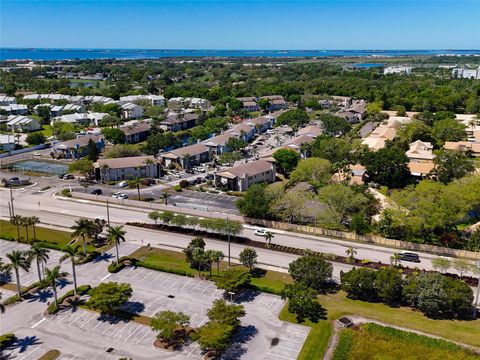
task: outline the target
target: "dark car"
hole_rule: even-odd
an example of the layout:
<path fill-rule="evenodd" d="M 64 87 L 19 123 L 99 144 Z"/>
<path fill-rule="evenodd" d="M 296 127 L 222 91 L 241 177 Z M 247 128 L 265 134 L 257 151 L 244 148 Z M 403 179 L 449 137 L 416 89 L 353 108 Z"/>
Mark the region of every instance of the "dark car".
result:
<path fill-rule="evenodd" d="M 401 260 L 404 261 L 415 262 L 420 263 L 420 259 L 418 254 L 410 252 L 401 252 L 399 255 Z"/>
<path fill-rule="evenodd" d="M 96 195 L 100 195 L 102 194 L 102 190 L 100 189 L 95 189 L 91 191 L 90 194 Z"/>
<path fill-rule="evenodd" d="M 197 184 L 200 184 L 205 181 L 204 178 L 200 177 L 197 177 L 195 180 Z"/>
<path fill-rule="evenodd" d="M 143 180 L 143 184 L 146 186 L 150 186 L 155 184 L 155 180 L 150 178 L 147 178 Z"/>
<path fill-rule="evenodd" d="M 67 180 L 71 180 L 75 179 L 74 175 L 70 174 L 65 174 L 63 177 L 63 179 Z"/>
<path fill-rule="evenodd" d="M 212 174 L 208 174 L 204 177 L 208 180 L 213 180 L 214 179 L 214 175 Z"/>
<path fill-rule="evenodd" d="M 186 169 L 185 172 L 189 174 L 195 174 L 194 170 L 192 169 Z"/>
<path fill-rule="evenodd" d="M 63 179 L 66 174 L 59 174 L 58 177 L 59 179 Z"/>

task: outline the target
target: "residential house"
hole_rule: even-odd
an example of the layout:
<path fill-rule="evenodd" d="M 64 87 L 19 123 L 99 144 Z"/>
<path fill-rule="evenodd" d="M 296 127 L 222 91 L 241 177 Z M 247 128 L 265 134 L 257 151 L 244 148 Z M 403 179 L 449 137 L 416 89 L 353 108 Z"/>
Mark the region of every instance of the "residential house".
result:
<path fill-rule="evenodd" d="M 466 152 L 470 154 L 475 157 L 480 157 L 480 142 L 459 141 L 461 142 L 445 142 L 444 147 L 445 151 L 446 150 L 461 152 Z"/>
<path fill-rule="evenodd" d="M 42 128 L 38 120 L 30 117 L 18 115 L 10 115 L 7 119 L 7 129 L 13 132 L 29 132 L 39 130 Z"/>
<path fill-rule="evenodd" d="M 251 185 L 259 183 L 271 183 L 275 181 L 276 177 L 276 173 L 275 164 L 269 161 L 262 159 L 250 162 L 229 168 L 215 173 L 215 177 L 214 180 L 217 187 L 226 188 L 233 191 L 246 191 Z"/>
<path fill-rule="evenodd" d="M 424 177 L 430 173 L 435 167 L 433 160 L 435 156 L 433 153 L 433 148 L 432 144 L 428 142 L 423 142 L 418 140 L 408 145 L 410 146 L 409 150 L 406 153 L 406 155 L 410 160 L 408 165 L 411 173 L 413 176 Z"/>
<path fill-rule="evenodd" d="M 359 123 L 357 114 L 351 111 L 343 111 L 335 114 L 336 116 L 344 119 L 348 122 L 353 124 L 355 123 Z"/>
<path fill-rule="evenodd" d="M 140 100 L 144 100 L 149 101 L 152 106 L 162 106 L 162 108 L 165 104 L 165 99 L 163 96 L 159 95 L 154 95 L 151 94 L 147 95 L 132 95 L 120 97 L 119 101 L 124 102 L 130 102 L 132 103 Z"/>
<path fill-rule="evenodd" d="M 87 126 L 91 125 L 98 126 L 100 121 L 109 114 L 105 113 L 96 113 L 90 112 L 88 113 L 78 113 L 68 114 L 56 117 L 50 121 L 52 125 L 56 122 L 62 122 L 82 125 Z"/>
<path fill-rule="evenodd" d="M 164 129 L 162 130 L 174 132 L 176 131 L 185 130 L 196 126 L 198 119 L 198 115 L 194 113 L 186 113 L 182 112 L 180 113 L 172 113 L 167 116 L 167 118 L 159 123 L 159 128 Z"/>
<path fill-rule="evenodd" d="M 370 150 L 376 151 L 384 147 L 387 140 L 392 140 L 396 137 L 397 131 L 402 125 L 407 123 L 411 121 L 411 119 L 407 117 L 391 117 L 389 120 L 382 124 L 372 131 L 370 135 L 362 140 L 362 144 L 367 145 Z"/>
<path fill-rule="evenodd" d="M 243 123 L 250 125 L 254 127 L 256 133 L 263 133 L 272 128 L 275 122 L 276 118 L 273 117 L 269 115 L 265 115 L 265 116 L 258 117 L 247 120 Z"/>
<path fill-rule="evenodd" d="M 202 143 L 208 147 L 211 156 L 218 156 L 222 154 L 223 153 L 228 151 L 227 143 L 230 138 L 237 137 L 234 133 L 230 133 L 226 132 L 225 133 L 218 135 L 203 141 Z"/>
<path fill-rule="evenodd" d="M 410 75 L 412 74 L 412 70 L 413 68 L 409 66 L 392 66 L 384 68 L 384 75 L 391 74 Z"/>
<path fill-rule="evenodd" d="M 94 164 L 95 172 L 95 178 L 104 182 L 113 181 L 118 181 L 131 179 L 136 177 L 143 178 L 158 178 L 159 172 L 159 165 L 157 159 L 153 156 L 137 156 L 133 157 L 129 157 L 108 159 L 100 159 Z"/>
<path fill-rule="evenodd" d="M 244 122 L 237 125 L 226 131 L 226 133 L 234 134 L 236 137 L 246 142 L 250 142 L 254 138 L 255 134 L 255 127 L 245 122 Z"/>
<path fill-rule="evenodd" d="M 257 99 L 254 97 L 242 97 L 236 99 L 243 103 L 243 109 L 247 111 L 252 112 L 259 111 L 259 107 L 257 103 Z"/>
<path fill-rule="evenodd" d="M 151 124 L 148 122 L 135 122 L 135 123 L 120 127 L 120 129 L 125 133 L 126 139 L 126 144 L 133 144 L 141 142 L 146 140 L 149 135 L 151 131 Z"/>
<path fill-rule="evenodd" d="M 66 159 L 73 159 L 77 160 L 87 155 L 87 145 L 91 139 L 97 146 L 98 151 L 102 151 L 105 146 L 105 141 L 103 136 L 97 135 L 84 135 L 78 137 L 75 139 L 69 140 L 55 144 L 50 154 L 52 158 L 57 159 L 65 158 Z"/>
<path fill-rule="evenodd" d="M 139 105 L 132 103 L 125 103 L 121 105 L 122 114 L 121 112 L 121 115 L 122 119 L 128 119 L 126 120 L 141 118 L 143 115 L 143 107 Z"/>
<path fill-rule="evenodd" d="M 196 109 L 207 110 L 210 106 L 210 102 L 206 99 L 196 98 L 180 97 L 177 97 L 169 99 L 168 103 L 168 107 L 173 109 L 192 108 Z"/>
<path fill-rule="evenodd" d="M 303 146 L 307 144 L 309 144 L 315 141 L 315 136 L 311 136 L 306 134 L 304 135 L 300 135 L 295 137 L 288 141 L 284 144 L 283 148 L 292 149 L 298 152 L 303 156 L 301 157 L 306 157 L 306 156 L 302 151 Z"/>
<path fill-rule="evenodd" d="M 66 112 L 71 113 L 81 113 L 85 112 L 85 107 L 81 105 L 73 104 L 65 104 L 67 105 L 63 105 L 51 106 L 50 109 L 51 116 L 54 117 L 60 116 L 64 113 Z M 37 104 L 34 109 L 37 108 Z"/>
<path fill-rule="evenodd" d="M 310 136 L 315 138 L 322 134 L 323 130 L 318 126 L 312 124 L 305 127 L 301 128 L 297 131 L 297 136 L 306 135 Z"/>
<path fill-rule="evenodd" d="M 176 149 L 160 154 L 161 161 L 164 166 L 169 167 L 173 163 L 184 169 L 188 169 L 195 166 L 211 161 L 211 158 L 209 149 L 206 145 L 201 143 L 195 144 Z"/>
<path fill-rule="evenodd" d="M 260 98 L 266 100 L 270 103 L 269 104 L 268 110 L 271 111 L 277 111 L 279 110 L 288 108 L 288 104 L 287 103 L 281 95 L 271 95 L 267 96 L 264 96 Z"/>
<path fill-rule="evenodd" d="M 344 96 L 331 96 L 331 97 L 330 101 L 332 105 L 334 105 L 338 107 L 347 108 L 351 106 L 353 101 L 354 100 L 350 97 Z"/>
<path fill-rule="evenodd" d="M 3 94 L 0 94 L 0 106 L 6 106 L 16 104 L 16 98 L 14 97 L 7 96 Z"/>
<path fill-rule="evenodd" d="M 25 115 L 28 113 L 28 109 L 27 105 L 23 104 L 19 104 L 13 103 L 14 104 L 4 105 L 0 106 L 0 113 L 4 112 L 8 115 Z"/>

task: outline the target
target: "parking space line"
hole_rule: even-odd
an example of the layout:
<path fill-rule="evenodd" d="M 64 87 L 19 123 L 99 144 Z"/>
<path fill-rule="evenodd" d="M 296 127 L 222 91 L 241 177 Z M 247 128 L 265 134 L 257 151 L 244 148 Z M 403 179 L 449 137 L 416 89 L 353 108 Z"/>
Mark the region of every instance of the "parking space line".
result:
<path fill-rule="evenodd" d="M 260 305 L 265 296 L 263 293 L 262 296 L 258 302 L 257 306 L 258 305 Z"/>
<path fill-rule="evenodd" d="M 138 344 L 151 332 L 150 329 L 147 329 L 146 333 L 140 338 L 141 339 L 137 341 L 137 345 Z"/>
<path fill-rule="evenodd" d="M 132 280 L 138 276 L 139 275 L 143 273 L 143 269 L 138 269 L 137 267 L 137 271 L 136 274 L 131 277 L 130 279 L 132 279 Z"/>
<path fill-rule="evenodd" d="M 93 314 L 93 316 L 83 324 L 79 327 L 82 328 L 89 322 L 93 319 L 97 317 L 97 314 Z"/>
<path fill-rule="evenodd" d="M 212 286 L 214 285 L 210 284 L 203 290 L 204 291 L 200 294 L 202 295 Z"/>
<path fill-rule="evenodd" d="M 193 281 L 193 278 L 191 278 L 179 289 L 181 290 L 188 284 L 192 281 Z"/>
<path fill-rule="evenodd" d="M 124 277 L 130 273 L 130 272 L 134 270 L 134 267 L 130 267 L 132 268 L 128 269 L 129 270 L 124 273 L 120 275 L 123 277 Z"/>
<path fill-rule="evenodd" d="M 112 323 L 107 329 L 102 332 L 102 336 L 103 335 L 113 326 L 117 324 L 113 322 Z"/>
<path fill-rule="evenodd" d="M 291 341 L 297 343 L 302 344 L 305 342 L 303 341 L 294 340 L 290 338 L 285 338 L 279 337 L 277 338 L 285 341 Z"/>
<path fill-rule="evenodd" d="M 124 324 L 126 325 L 120 329 L 115 335 L 113 335 L 114 338 L 118 336 L 129 324 L 128 322 Z"/>
<path fill-rule="evenodd" d="M 105 322 L 105 320 L 98 320 L 98 324 L 89 331 L 92 331 L 93 333 L 93 329 L 94 331 L 97 327 Z"/>
<path fill-rule="evenodd" d="M 157 280 L 157 278 L 165 274 L 161 272 L 158 272 L 158 273 L 152 281 L 153 282 Z"/>
<path fill-rule="evenodd" d="M 167 275 L 169 276 L 158 286 L 161 286 L 167 281 L 171 278 L 169 277 L 172 277 L 172 274 Z"/>
<path fill-rule="evenodd" d="M 66 314 L 67 315 L 65 315 L 60 318 L 57 319 L 61 322 L 66 318 L 72 314 L 72 312 L 69 312 L 67 309 Z"/>
<path fill-rule="evenodd" d="M 178 278 L 174 283 L 170 285 L 170 288 L 173 288 L 180 280 L 184 280 L 183 279 L 182 277 L 178 277 Z"/>
<path fill-rule="evenodd" d="M 137 325 L 139 326 L 124 339 L 126 341 L 139 329 L 141 328 L 141 325 Z"/>
<path fill-rule="evenodd" d="M 199 327 L 200 327 L 205 323 L 208 318 L 207 315 L 201 322 L 198 326 Z"/>
<path fill-rule="evenodd" d="M 188 353 L 187 357 L 190 357 L 191 355 L 197 348 L 199 345 L 197 344 L 199 343 L 195 344 L 194 348 Z"/>
<path fill-rule="evenodd" d="M 73 325 L 73 323 L 74 323 L 78 320 L 84 315 L 86 314 L 82 312 L 83 313 L 79 313 L 81 314 L 71 322 L 70 321 L 69 325 Z"/>
<path fill-rule="evenodd" d="M 29 356 L 32 355 L 32 354 L 42 348 L 40 347 L 42 346 L 36 346 L 33 350 L 24 355 L 24 356 L 19 358 L 19 360 L 26 359 L 28 355 Z"/>
<path fill-rule="evenodd" d="M 291 360 L 291 357 L 286 357 L 281 355 L 277 355 L 272 353 L 267 353 L 267 355 L 269 355 L 280 358 Z"/>

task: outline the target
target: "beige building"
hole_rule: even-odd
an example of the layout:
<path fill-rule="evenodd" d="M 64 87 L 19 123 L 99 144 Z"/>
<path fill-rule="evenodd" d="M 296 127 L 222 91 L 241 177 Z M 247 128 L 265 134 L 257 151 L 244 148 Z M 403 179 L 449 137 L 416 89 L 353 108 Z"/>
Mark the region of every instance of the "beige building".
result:
<path fill-rule="evenodd" d="M 154 156 L 137 156 L 133 157 L 129 157 L 109 159 L 100 159 L 94 164 L 95 170 L 95 176 L 97 180 L 106 181 L 118 181 L 131 179 L 136 177 L 143 178 L 150 177 L 157 178 L 159 173 L 158 162 Z"/>
<path fill-rule="evenodd" d="M 447 150 L 462 152 L 470 152 L 472 156 L 479 157 L 480 157 L 480 142 L 475 142 L 462 141 L 458 142 L 446 142 L 444 145 L 444 149 Z"/>
<path fill-rule="evenodd" d="M 245 191 L 252 185 L 258 183 L 271 183 L 275 181 L 276 173 L 275 165 L 272 162 L 262 159 L 251 162 L 226 169 L 215 174 L 215 183 L 217 187 L 226 188 L 233 191 Z"/>

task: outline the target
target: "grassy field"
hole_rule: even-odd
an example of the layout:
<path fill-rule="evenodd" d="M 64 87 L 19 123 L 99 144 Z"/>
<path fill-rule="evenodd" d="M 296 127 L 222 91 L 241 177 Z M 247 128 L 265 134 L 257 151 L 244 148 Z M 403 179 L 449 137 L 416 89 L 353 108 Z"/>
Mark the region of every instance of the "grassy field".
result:
<path fill-rule="evenodd" d="M 446 341 L 435 339 L 409 332 L 402 331 L 392 328 L 370 323 L 362 325 L 359 329 L 344 329 L 340 334 L 339 342 L 333 356 L 333 360 L 376 359 L 386 359 L 445 360 L 468 360 L 479 359 L 478 355 L 473 354 L 463 349 L 452 343 Z"/>
<path fill-rule="evenodd" d="M 36 239 L 42 246 L 54 249 L 60 250 L 72 240 L 71 233 L 67 231 L 65 231 L 36 226 Z M 7 240 L 13 240 L 17 241 L 17 227 L 13 225 L 8 221 L 4 220 L 0 220 L 0 238 Z M 30 226 L 28 233 L 29 237 L 27 242 L 26 235 L 26 231 L 24 226 L 20 226 L 20 242 L 25 243 L 31 242 L 33 239 L 33 232 Z M 91 245 L 87 245 L 87 252 L 100 251 L 110 248 L 110 246 L 103 247 L 98 249 Z M 81 244 L 83 240 L 79 239 L 78 243 Z"/>
<path fill-rule="evenodd" d="M 170 272 L 184 273 L 189 276 L 198 276 L 198 271 L 194 269 L 190 268 L 189 264 L 186 262 L 184 254 L 180 252 L 167 250 L 156 248 L 152 248 L 142 247 L 129 256 L 141 261 L 147 267 L 158 269 L 163 269 Z M 273 293 L 279 293 L 283 287 L 285 283 L 291 283 L 292 279 L 288 274 L 272 271 L 266 271 L 265 273 L 251 278 L 251 283 L 260 290 Z M 222 261 L 219 266 L 220 274 L 228 267 L 227 261 Z M 217 276 L 216 264 L 212 265 L 212 277 Z M 208 276 L 210 271 L 202 271 L 202 276 Z M 235 263 L 234 267 L 244 267 Z"/>

